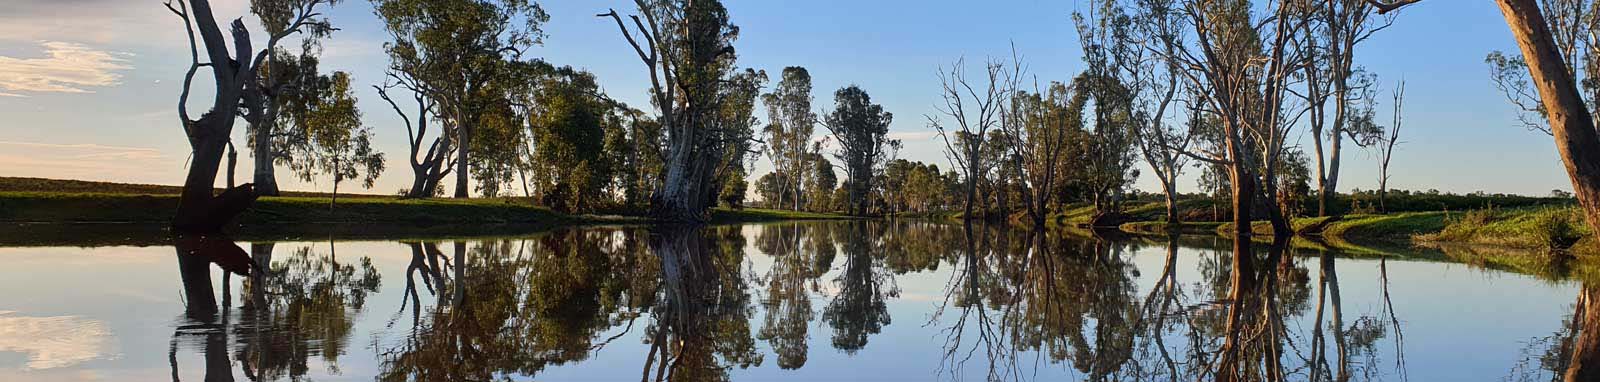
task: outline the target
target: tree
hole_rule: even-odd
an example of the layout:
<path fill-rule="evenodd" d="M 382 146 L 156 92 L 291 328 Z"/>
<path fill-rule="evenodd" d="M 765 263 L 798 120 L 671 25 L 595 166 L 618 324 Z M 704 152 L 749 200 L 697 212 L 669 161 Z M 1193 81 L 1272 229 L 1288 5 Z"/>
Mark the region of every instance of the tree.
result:
<path fill-rule="evenodd" d="M 1588 224 L 1594 228 L 1600 228 L 1600 138 L 1595 129 L 1595 121 L 1586 96 L 1591 98 L 1593 81 L 1581 80 L 1593 77 L 1596 66 L 1587 64 L 1590 58 L 1595 57 L 1596 45 L 1588 43 L 1594 24 L 1581 17 L 1582 12 L 1592 9 L 1586 0 L 1556 0 L 1543 2 L 1554 18 L 1547 20 L 1537 0 L 1496 0 L 1522 52 L 1521 64 L 1526 66 L 1539 97 L 1536 110 L 1545 117 Z M 1568 381 L 1583 381 L 1600 379 L 1600 331 L 1584 330 L 1574 345 L 1571 361 L 1564 378 Z M 1580 299 L 1587 302 L 1600 301 L 1600 286 L 1585 283 Z M 1584 317 L 1573 320 L 1583 320 L 1585 328 L 1600 324 L 1600 309 L 1585 309 Z M 1580 90 L 1580 83 L 1587 89 Z"/>
<path fill-rule="evenodd" d="M 776 172 L 770 172 L 758 178 L 755 185 L 758 195 L 760 195 L 764 206 L 768 208 L 780 208 L 784 205 L 780 204 L 782 200 L 791 200 L 794 196 L 789 194 L 793 189 L 787 186 L 789 181 L 785 179 L 787 175 Z"/>
<path fill-rule="evenodd" d="M 761 89 L 768 80 L 767 74 L 761 70 L 746 69 L 732 76 L 721 89 L 723 99 L 715 120 L 715 126 L 722 131 L 727 142 L 723 148 L 725 159 L 713 174 L 713 180 L 725 186 L 708 194 L 712 199 L 708 203 L 715 204 L 717 199 L 737 198 L 742 200 L 744 178 L 747 171 L 747 166 L 752 165 L 761 151 L 754 149 L 755 135 L 754 128 L 758 122 L 754 115 L 755 105 Z M 729 187 L 737 182 L 741 196 L 721 195 L 723 191 L 733 191 Z"/>
<path fill-rule="evenodd" d="M 722 189 L 720 193 L 720 200 L 724 206 L 738 210 L 742 210 L 744 207 L 748 187 L 748 183 L 745 178 L 746 174 L 746 169 L 742 166 L 738 166 L 723 178 Z"/>
<path fill-rule="evenodd" d="M 1150 167 L 1162 188 L 1169 227 L 1177 227 L 1179 222 L 1177 199 L 1177 180 L 1190 158 L 1183 154 L 1193 140 L 1193 135 L 1187 132 L 1188 126 L 1169 120 L 1169 116 L 1183 118 L 1176 115 L 1178 96 L 1188 95 L 1188 124 L 1198 123 L 1202 115 L 1198 107 L 1202 101 L 1200 95 L 1181 78 L 1186 75 L 1178 60 L 1172 58 L 1183 44 L 1182 35 L 1174 32 L 1182 25 L 1182 17 L 1170 9 L 1171 3 L 1167 1 L 1139 0 L 1129 23 L 1117 24 L 1124 33 L 1113 33 L 1111 37 L 1115 52 L 1126 57 L 1120 59 L 1119 72 L 1133 90 L 1131 107 L 1135 110 L 1132 132 L 1141 156 Z M 1145 49 L 1125 49 L 1144 45 Z"/>
<path fill-rule="evenodd" d="M 312 149 L 298 162 L 315 164 L 297 168 L 296 173 L 302 180 L 311 181 L 318 172 L 332 177 L 333 185 L 330 201 L 330 209 L 336 202 L 339 183 L 347 179 L 360 179 L 363 188 L 371 188 L 377 178 L 385 168 L 385 161 L 382 153 L 373 150 L 371 146 L 371 128 L 361 123 L 361 113 L 356 105 L 357 101 L 351 87 L 351 78 L 346 72 L 335 72 L 329 76 L 321 76 L 315 89 L 315 97 L 301 116 L 304 120 L 294 123 L 304 127 Z"/>
<path fill-rule="evenodd" d="M 935 106 L 939 114 L 949 118 L 950 123 L 934 115 L 925 115 L 929 125 L 943 139 L 946 156 L 957 168 L 964 181 L 963 219 L 969 221 L 973 218 L 974 204 L 977 200 L 977 188 L 983 176 L 995 164 L 986 161 L 983 149 L 990 131 L 998 129 L 1005 101 L 1015 89 L 1011 73 L 1016 73 L 1020 63 L 1013 59 L 1010 64 L 1012 68 L 1008 70 L 1006 61 L 990 60 L 984 64 L 984 76 L 976 86 L 968 79 L 963 59 L 957 61 L 946 71 L 941 69 L 939 76 L 941 83 L 940 103 Z"/>
<path fill-rule="evenodd" d="M 809 171 L 810 175 L 805 178 L 805 185 L 802 189 L 806 191 L 807 196 L 803 197 L 809 210 L 817 212 L 827 212 L 835 210 L 834 192 L 837 188 L 838 178 L 833 166 L 818 150 L 814 150 L 805 157 L 805 162 L 809 164 Z"/>
<path fill-rule="evenodd" d="M 1101 76 L 1087 71 L 1074 79 L 1074 87 L 1079 90 L 1068 106 L 1068 118 L 1074 118 L 1079 126 L 1077 139 L 1071 139 L 1073 144 L 1070 154 L 1081 172 L 1075 181 L 1082 185 L 1095 207 L 1097 224 L 1100 218 L 1120 213 L 1122 193 L 1139 175 L 1134 165 L 1135 155 L 1135 136 L 1133 116 L 1128 106 L 1131 95 L 1130 90 L 1119 80 L 1110 76 Z M 1088 129 L 1081 126 L 1089 125 L 1082 120 L 1087 119 L 1093 122 Z M 1087 113 L 1086 107 L 1092 101 L 1092 113 Z"/>
<path fill-rule="evenodd" d="M 289 20 L 285 23 L 268 22 L 269 28 L 268 49 L 258 52 L 252 49 L 249 33 L 242 21 L 236 20 L 230 24 L 232 47 L 226 42 L 208 0 L 165 2 L 166 7 L 184 21 L 191 54 L 191 63 L 185 74 L 177 108 L 180 121 L 193 154 L 173 224 L 176 231 L 206 233 L 218 231 L 226 222 L 247 208 L 256 195 L 252 184 L 231 188 L 219 197 L 212 194 L 218 170 L 235 121 L 239 116 L 260 117 L 256 112 L 241 113 L 240 106 L 263 105 L 256 77 L 262 63 L 281 39 L 304 30 L 325 32 L 331 29 L 314 9 L 325 2 L 320 0 L 297 1 L 288 3 L 252 3 L 276 11 L 267 13 L 274 21 Z M 194 77 L 202 66 L 210 68 L 215 86 L 212 107 L 198 119 L 192 118 L 188 111 L 189 96 Z M 207 63 L 201 64 L 199 46 L 204 44 Z"/>
<path fill-rule="evenodd" d="M 505 101 L 504 94 L 490 89 L 492 82 L 507 75 L 508 62 L 518 61 L 523 53 L 533 46 L 541 43 L 544 35 L 542 27 L 548 16 L 537 2 L 525 0 L 373 0 L 375 11 L 393 40 L 384 45 L 390 58 L 389 77 L 399 85 L 426 98 L 418 114 L 430 114 L 443 124 L 441 133 L 452 137 L 434 141 L 427 152 L 440 156 L 435 150 L 455 150 L 452 170 L 456 177 L 454 196 L 460 198 L 468 197 L 470 153 L 481 117 Z M 424 191 L 434 189 L 446 170 L 429 168 L 417 183 L 432 183 L 411 189 L 412 196 L 429 196 Z M 416 171 L 423 134 L 420 125 L 418 133 L 411 137 L 413 166 Z M 430 162 L 423 166 L 442 166 L 446 160 L 429 155 L 422 158 Z"/>
<path fill-rule="evenodd" d="M 651 215 L 661 220 L 697 222 L 706 220 L 711 200 L 707 196 L 716 192 L 715 172 L 727 163 L 726 149 L 744 137 L 712 122 L 721 102 L 721 82 L 732 73 L 736 57 L 732 45 L 738 34 L 738 28 L 731 24 L 726 10 L 719 1 L 657 0 L 634 0 L 640 15 L 629 16 L 636 28 L 630 29 L 615 10 L 597 16 L 612 18 L 623 35 L 650 73 L 652 103 L 657 108 L 665 142 L 664 150 L 665 173 L 652 198 Z"/>
<path fill-rule="evenodd" d="M 840 146 L 834 157 L 843 162 L 846 172 L 845 186 L 848 190 L 847 209 L 850 214 L 859 216 L 866 215 L 871 204 L 872 181 L 884 164 L 888 156 L 887 148 L 898 145 L 898 140 L 887 139 L 888 128 L 893 119 L 893 114 L 884 110 L 881 105 L 872 103 L 870 96 L 855 84 L 838 89 L 834 94 L 836 108 L 824 118 L 823 124 L 830 132 L 834 141 Z"/>
<path fill-rule="evenodd" d="M 250 12 L 257 16 L 262 28 L 272 36 L 262 53 L 265 57 L 255 68 L 259 73 L 246 85 L 250 91 L 245 92 L 242 117 L 246 120 L 250 147 L 255 160 L 253 178 L 259 195 L 278 195 L 280 191 L 275 178 L 275 166 L 297 152 L 310 149 L 305 143 L 304 130 L 282 125 L 278 114 L 285 103 L 294 102 L 283 98 L 305 98 L 304 93 L 315 91 L 305 88 L 303 82 L 316 76 L 316 57 L 311 48 L 335 30 L 327 18 L 321 16 L 316 9 L 318 5 L 335 6 L 341 0 L 252 0 Z M 280 39 L 301 31 L 305 32 L 300 57 L 293 57 L 276 46 Z M 287 70 L 280 70 L 278 65 L 288 65 Z M 279 127 L 288 127 L 290 131 L 279 131 Z"/>
<path fill-rule="evenodd" d="M 1381 143 L 1379 155 L 1379 211 L 1387 213 L 1386 201 L 1387 193 L 1387 183 L 1390 178 L 1389 168 L 1396 146 L 1399 142 L 1399 136 L 1403 120 L 1403 107 L 1405 88 L 1405 83 L 1403 79 L 1395 88 L 1393 97 L 1394 101 L 1392 123 Z"/>
<path fill-rule="evenodd" d="M 1317 175 L 1318 199 L 1318 217 L 1330 214 L 1330 202 L 1336 194 L 1341 159 L 1342 141 L 1348 138 L 1363 147 L 1378 143 L 1383 132 L 1363 128 L 1377 126 L 1373 124 L 1356 124 L 1352 117 L 1362 106 L 1354 104 L 1367 99 L 1358 95 L 1374 85 L 1374 81 L 1354 65 L 1355 48 L 1375 33 L 1392 25 L 1396 14 L 1387 12 L 1379 13 L 1382 9 L 1370 0 L 1333 0 L 1318 8 L 1312 23 L 1312 32 L 1304 34 L 1307 45 L 1315 47 L 1304 68 L 1304 97 L 1307 101 L 1308 125 L 1312 133 Z M 1330 99 L 1334 108 L 1330 116 L 1326 110 Z"/>
<path fill-rule="evenodd" d="M 791 66 L 784 69 L 780 80 L 773 91 L 761 96 L 763 103 L 767 106 L 769 122 L 763 132 L 767 145 L 767 153 L 776 170 L 790 174 L 803 174 L 810 166 L 806 159 L 810 158 L 811 138 L 817 119 L 815 113 L 811 111 L 812 95 L 811 77 L 805 67 Z M 794 188 L 794 195 L 803 195 L 801 179 L 796 178 L 794 183 L 787 186 Z M 790 201 L 793 210 L 800 210 L 802 206 L 799 199 Z"/>
<path fill-rule="evenodd" d="M 610 111 L 609 102 L 601 91 L 592 74 L 567 67 L 547 76 L 534 88 L 527 126 L 531 143 L 529 163 L 532 167 L 539 199 L 546 205 L 563 212 L 587 212 L 595 207 L 612 172 L 613 165 L 605 155 L 605 127 L 606 113 Z"/>
<path fill-rule="evenodd" d="M 1057 192 L 1058 184 L 1067 180 L 1063 168 L 1067 161 L 1071 139 L 1081 131 L 1081 115 L 1075 113 L 1071 107 L 1074 95 L 1066 85 L 1059 82 L 1051 82 L 1047 90 L 1034 92 L 1016 91 L 1010 99 L 1001 124 L 1001 129 L 1011 143 L 1008 157 L 1019 173 L 1024 190 L 1021 195 L 1031 221 L 1035 227 L 1043 227 Z"/>

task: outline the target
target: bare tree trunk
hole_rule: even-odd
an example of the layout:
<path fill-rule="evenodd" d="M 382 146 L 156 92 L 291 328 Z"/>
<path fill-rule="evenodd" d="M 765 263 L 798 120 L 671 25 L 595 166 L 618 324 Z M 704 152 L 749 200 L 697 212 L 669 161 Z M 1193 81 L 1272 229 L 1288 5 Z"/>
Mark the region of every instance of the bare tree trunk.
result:
<path fill-rule="evenodd" d="M 254 165 L 253 180 L 255 184 L 257 194 L 267 196 L 276 196 L 281 193 L 275 179 L 275 151 L 272 147 L 272 132 L 274 123 L 270 121 L 263 121 L 254 130 L 254 136 L 255 148 L 252 153 Z"/>
<path fill-rule="evenodd" d="M 339 185 L 342 180 L 340 175 L 336 173 L 332 189 L 330 196 L 330 201 L 329 210 L 332 211 L 336 205 L 338 188 Z M 335 164 L 336 169 L 338 161 L 336 159 Z"/>
<path fill-rule="evenodd" d="M 469 193 L 468 185 L 469 179 L 469 173 L 468 169 L 469 163 L 468 159 L 470 142 L 470 134 L 466 124 L 458 122 L 456 132 L 458 136 L 456 141 L 457 147 L 456 179 L 453 197 L 458 198 L 469 198 Z"/>
<path fill-rule="evenodd" d="M 1585 212 L 1586 219 L 1591 227 L 1600 227 L 1600 138 L 1596 134 L 1593 118 L 1576 86 L 1573 76 L 1569 73 L 1553 40 L 1548 26 L 1536 0 L 1496 0 L 1499 5 L 1528 65 L 1534 84 L 1539 92 L 1554 139 L 1574 188 L 1574 192 Z M 1598 359 L 1584 361 L 1600 364 L 1600 351 L 1588 352 Z"/>

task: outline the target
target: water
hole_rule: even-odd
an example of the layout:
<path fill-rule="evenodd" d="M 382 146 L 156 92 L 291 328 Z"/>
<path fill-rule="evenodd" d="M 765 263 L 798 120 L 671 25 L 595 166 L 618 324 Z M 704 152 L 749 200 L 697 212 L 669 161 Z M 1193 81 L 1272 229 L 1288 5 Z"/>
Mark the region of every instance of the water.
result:
<path fill-rule="evenodd" d="M 513 237 L 454 240 L 384 240 L 253 243 L 187 239 L 166 246 L 0 247 L 0 381 L 149 380 L 539 380 L 543 381 L 690 380 L 1194 380 L 1214 377 L 1229 333 L 1231 244 L 1216 238 L 1111 238 L 978 227 L 969 235 L 959 227 L 924 223 L 832 222 L 685 228 L 587 228 Z M 1241 374 L 1268 373 L 1264 355 L 1278 348 L 1286 380 L 1341 374 L 1339 344 L 1344 343 L 1343 372 L 1353 380 L 1550 380 L 1551 370 L 1560 370 L 1579 284 L 1448 261 L 1439 253 L 1416 252 L 1393 258 L 1329 256 L 1307 249 L 1256 247 L 1258 258 L 1285 255 L 1286 267 L 1260 273 L 1275 293 L 1246 294 L 1239 306 L 1248 323 L 1237 330 Z M 271 275 L 225 276 L 218 264 L 243 271 L 251 258 L 271 264 Z M 1280 336 L 1269 336 L 1263 327 L 1282 327 Z"/>

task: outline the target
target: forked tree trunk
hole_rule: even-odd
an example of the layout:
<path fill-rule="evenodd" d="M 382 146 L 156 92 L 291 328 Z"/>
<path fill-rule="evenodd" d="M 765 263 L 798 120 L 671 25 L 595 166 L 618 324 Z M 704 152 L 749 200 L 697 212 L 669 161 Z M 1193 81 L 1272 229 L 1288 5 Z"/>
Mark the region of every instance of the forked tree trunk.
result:
<path fill-rule="evenodd" d="M 1574 79 L 1555 44 L 1547 23 L 1536 0 L 1497 0 L 1509 27 L 1518 43 L 1546 112 L 1550 129 L 1586 219 L 1590 227 L 1600 227 L 1600 138 L 1596 134 L 1594 122 Z M 1584 329 L 1574 349 L 1565 377 L 1567 381 L 1589 381 L 1600 380 L 1600 334 L 1589 328 L 1600 327 L 1600 310 L 1591 307 L 1582 319 Z M 1599 294 L 1600 290 L 1586 285 L 1583 290 L 1586 301 Z"/>

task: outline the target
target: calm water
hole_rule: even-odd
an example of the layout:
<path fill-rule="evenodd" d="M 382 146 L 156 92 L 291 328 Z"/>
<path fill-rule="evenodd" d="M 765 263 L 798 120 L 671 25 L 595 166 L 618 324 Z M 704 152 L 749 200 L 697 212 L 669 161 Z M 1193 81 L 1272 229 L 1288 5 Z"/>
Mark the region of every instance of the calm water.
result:
<path fill-rule="evenodd" d="M 177 247 L 0 247 L 0 381 L 135 380 L 538 380 L 542 381 L 695 380 L 1205 380 L 1226 341 L 1232 256 L 1230 244 L 1214 238 L 1116 239 L 979 228 L 968 234 L 959 227 L 914 223 L 834 222 L 731 226 L 700 229 L 595 228 L 516 237 L 459 241 L 336 241 L 256 243 L 180 239 Z M 1248 298 L 1284 335 L 1240 329 L 1239 340 L 1270 350 L 1275 343 L 1289 380 L 1305 380 L 1313 373 L 1346 373 L 1354 380 L 1547 380 L 1560 361 L 1578 284 L 1413 257 L 1383 260 L 1333 256 L 1308 250 L 1258 248 L 1259 255 L 1286 254 L 1284 266 L 1271 271 L 1270 298 Z M 270 274 L 224 275 L 222 268 L 247 270 L 249 257 L 270 265 Z"/>

